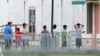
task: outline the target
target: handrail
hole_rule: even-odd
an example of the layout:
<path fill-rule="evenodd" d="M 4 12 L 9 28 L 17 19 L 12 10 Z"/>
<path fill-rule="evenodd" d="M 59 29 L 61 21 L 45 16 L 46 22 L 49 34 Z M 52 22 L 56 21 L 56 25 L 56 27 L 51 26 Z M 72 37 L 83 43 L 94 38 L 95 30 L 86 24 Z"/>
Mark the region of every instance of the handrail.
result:
<path fill-rule="evenodd" d="M 33 33 L 33 28 L 34 24 L 28 24 L 26 25 L 31 27 L 31 30 L 30 35 L 32 33 L 33 35 L 34 31 Z M 12 27 L 15 27 L 16 30 L 17 26 L 22 26 L 22 24 L 14 24 L 13 23 Z M 0 27 L 1 29 L 6 26 L 7 26 L 6 23 L 5 25 L 1 25 Z M 2 33 L 4 32 L 0 32 L 0 34 Z M 14 31 L 14 33 L 15 33 L 15 32 Z"/>
<path fill-rule="evenodd" d="M 17 26 L 15 25 L 19 26 L 22 26 L 22 24 L 13 24 L 13 26 Z M 35 24 L 26 24 L 29 26 L 33 26 Z M 8 26 L 6 24 L 5 25 L 1 25 L 0 27 Z"/>

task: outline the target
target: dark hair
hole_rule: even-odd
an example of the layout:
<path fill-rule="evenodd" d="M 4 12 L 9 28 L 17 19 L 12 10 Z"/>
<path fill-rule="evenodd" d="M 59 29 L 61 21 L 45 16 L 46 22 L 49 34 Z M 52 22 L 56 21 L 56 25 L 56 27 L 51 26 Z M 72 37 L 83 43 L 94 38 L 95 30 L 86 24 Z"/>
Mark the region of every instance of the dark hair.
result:
<path fill-rule="evenodd" d="M 82 24 L 78 23 L 77 22 L 77 26 L 80 26 Z"/>
<path fill-rule="evenodd" d="M 46 25 L 45 26 L 44 24 L 43 29 L 46 29 Z"/>
<path fill-rule="evenodd" d="M 55 29 L 57 27 L 54 23 L 53 28 Z"/>
<path fill-rule="evenodd" d="M 67 25 L 63 25 L 63 28 L 67 28 Z"/>
<path fill-rule="evenodd" d="M 23 23 L 23 26 L 28 25 L 25 23 Z"/>
<path fill-rule="evenodd" d="M 8 25 L 12 24 L 12 22 L 8 22 Z"/>
<path fill-rule="evenodd" d="M 16 28 L 16 31 L 20 31 L 20 28 Z"/>

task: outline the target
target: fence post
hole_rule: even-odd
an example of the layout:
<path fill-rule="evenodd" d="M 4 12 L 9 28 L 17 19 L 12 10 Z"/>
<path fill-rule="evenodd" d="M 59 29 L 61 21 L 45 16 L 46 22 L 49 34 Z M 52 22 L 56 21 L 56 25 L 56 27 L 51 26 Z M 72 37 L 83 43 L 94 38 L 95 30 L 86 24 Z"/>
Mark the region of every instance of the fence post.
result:
<path fill-rule="evenodd" d="M 0 56 L 3 56 L 2 50 L 0 45 Z"/>

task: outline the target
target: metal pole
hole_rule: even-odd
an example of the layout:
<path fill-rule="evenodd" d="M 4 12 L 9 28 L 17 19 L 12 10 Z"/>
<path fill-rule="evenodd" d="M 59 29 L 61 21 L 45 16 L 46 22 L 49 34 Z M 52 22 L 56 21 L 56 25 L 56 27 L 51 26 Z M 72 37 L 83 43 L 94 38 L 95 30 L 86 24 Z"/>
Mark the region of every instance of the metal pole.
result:
<path fill-rule="evenodd" d="M 61 0 L 61 29 L 62 31 L 62 27 L 63 15 L 63 0 Z"/>
<path fill-rule="evenodd" d="M 41 21 L 41 31 L 42 31 L 43 19 L 43 0 L 41 0 L 42 4 L 42 7 L 41 18 L 42 16 Z"/>
<path fill-rule="evenodd" d="M 6 0 L 8 4 L 9 1 L 10 0 Z"/>
<path fill-rule="evenodd" d="M 24 24 L 25 22 L 25 4 L 26 4 L 25 0 L 24 1 Z"/>
<path fill-rule="evenodd" d="M 10 21 L 9 12 L 9 0 L 7 0 L 8 8 L 8 23 Z"/>
<path fill-rule="evenodd" d="M 74 5 L 73 6 L 73 20 L 72 25 L 74 26 Z M 73 27 L 72 26 L 72 30 L 74 30 L 74 27 Z"/>
<path fill-rule="evenodd" d="M 82 20 L 83 18 L 82 23 L 83 25 L 84 23 L 84 5 L 82 3 Z"/>
<path fill-rule="evenodd" d="M 52 0 L 52 4 L 51 2 L 52 6 L 51 11 L 52 9 L 51 14 L 51 33 L 53 33 L 53 27 L 52 29 L 53 24 L 54 14 L 54 0 Z"/>

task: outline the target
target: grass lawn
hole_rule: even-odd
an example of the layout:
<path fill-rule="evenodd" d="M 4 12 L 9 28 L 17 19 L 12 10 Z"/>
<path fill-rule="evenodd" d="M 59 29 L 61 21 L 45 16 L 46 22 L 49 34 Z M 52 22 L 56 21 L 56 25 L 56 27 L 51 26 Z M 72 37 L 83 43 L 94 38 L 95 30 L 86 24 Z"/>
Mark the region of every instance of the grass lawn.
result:
<path fill-rule="evenodd" d="M 44 53 L 38 52 L 36 53 L 32 51 L 31 52 L 26 50 L 24 51 L 14 51 L 10 52 L 10 51 L 3 53 L 3 56 L 100 56 L 100 53 L 95 53 L 91 52 L 87 53 L 59 53 L 61 52 L 57 53 L 46 53 L 48 52 Z M 39 48 L 36 46 L 30 46 L 30 51 L 32 49 L 33 50 L 37 50 Z M 13 47 L 12 45 L 11 49 L 16 50 L 17 50 L 14 45 Z M 3 51 L 4 49 L 4 45 L 1 45 L 2 49 Z M 27 52 L 26 53 L 26 51 L 27 51 Z"/>
<path fill-rule="evenodd" d="M 96 53 L 92 54 L 93 53 L 89 54 L 58 54 L 60 53 L 56 54 L 58 53 L 54 54 L 49 54 L 51 53 L 47 54 L 4 54 L 4 56 L 100 56 L 100 54 L 94 54 Z"/>

